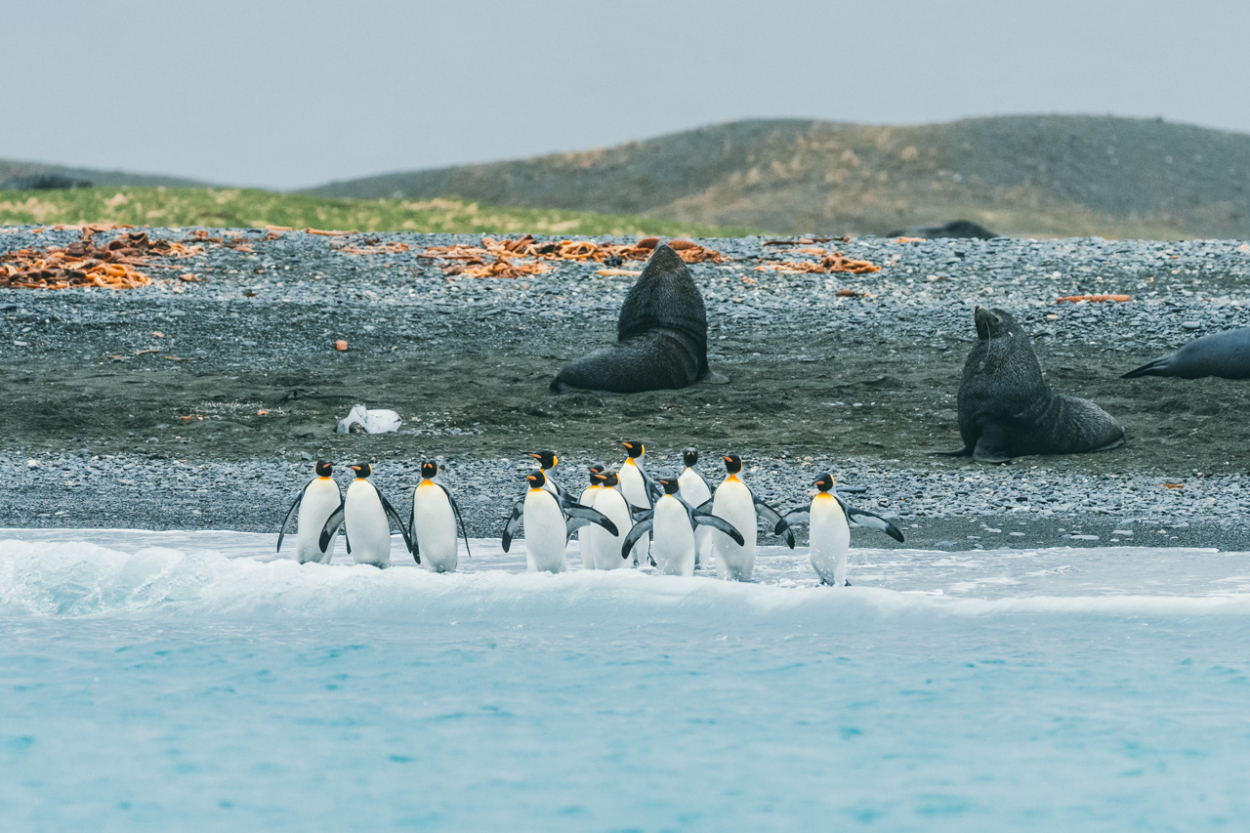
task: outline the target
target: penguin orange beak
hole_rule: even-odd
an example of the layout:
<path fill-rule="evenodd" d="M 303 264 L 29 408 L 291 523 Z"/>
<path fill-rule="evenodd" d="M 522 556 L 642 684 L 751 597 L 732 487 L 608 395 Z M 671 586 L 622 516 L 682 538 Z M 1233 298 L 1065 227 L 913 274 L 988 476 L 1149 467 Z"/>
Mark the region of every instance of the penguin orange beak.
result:
<path fill-rule="evenodd" d="M 535 459 L 540 459 L 541 455 L 538 453 L 534 453 L 530 452 L 532 453 L 527 453 L 527 456 L 529 456 Z"/>
<path fill-rule="evenodd" d="M 723 460 L 727 462 L 732 462 L 732 458 L 728 456 L 723 456 Z"/>

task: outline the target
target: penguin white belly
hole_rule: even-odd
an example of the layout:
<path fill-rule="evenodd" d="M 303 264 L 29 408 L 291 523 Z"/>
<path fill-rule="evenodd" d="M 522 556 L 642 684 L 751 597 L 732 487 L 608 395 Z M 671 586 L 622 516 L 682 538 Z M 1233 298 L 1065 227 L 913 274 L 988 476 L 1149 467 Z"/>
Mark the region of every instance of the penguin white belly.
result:
<path fill-rule="evenodd" d="M 713 506 L 713 514 L 732 524 L 743 535 L 744 545 L 739 545 L 724 533 L 717 533 L 711 540 L 719 577 L 727 580 L 751 581 L 755 561 L 757 533 L 756 526 L 756 513 L 752 496 L 748 488 L 738 480 L 728 480 L 716 489 Z"/>
<path fill-rule="evenodd" d="M 824 583 L 837 587 L 845 586 L 850 535 L 848 523 L 837 500 L 831 496 L 822 493 L 813 499 L 810 512 L 810 536 L 809 557 L 813 567 Z"/>
<path fill-rule="evenodd" d="M 349 486 L 345 500 L 345 527 L 355 562 L 359 564 L 365 563 L 386 568 L 390 563 L 391 540 L 388 519 L 376 488 L 367 481 L 358 479 Z"/>
<path fill-rule="evenodd" d="M 620 489 L 622 494 L 628 503 L 638 508 L 645 509 L 651 506 L 646 484 L 636 465 L 631 460 L 622 465 L 619 473 Z M 647 533 L 642 535 L 633 550 L 633 561 L 640 563 L 645 563 L 649 549 L 651 534 Z"/>
<path fill-rule="evenodd" d="M 563 513 L 554 495 L 542 489 L 531 489 L 527 495 L 524 504 L 524 520 L 527 566 L 529 572 L 546 571 L 555 573 L 562 572 L 567 568 L 565 553 L 567 540 L 566 524 Z"/>
<path fill-rule="evenodd" d="M 337 484 L 327 478 L 312 480 L 305 489 L 298 513 L 296 549 L 299 562 L 329 563 L 333 555 L 334 545 L 337 535 L 330 542 L 325 552 L 321 551 L 319 544 L 321 530 L 329 516 L 338 508 L 341 502 L 341 496 Z"/>
<path fill-rule="evenodd" d="M 577 531 L 584 569 L 597 569 L 598 551 L 602 538 L 595 532 L 607 532 L 594 523 L 583 527 Z M 596 498 L 603 492 L 603 486 L 591 486 L 583 491 L 578 502 L 585 506 L 594 508 Z"/>
<path fill-rule="evenodd" d="M 695 561 L 695 539 L 686 508 L 674 497 L 666 495 L 658 501 L 654 510 L 652 531 L 654 539 L 652 555 L 660 572 L 670 575 L 693 576 Z"/>
<path fill-rule="evenodd" d="M 590 531 L 597 539 L 595 554 L 597 568 L 603 570 L 619 569 L 631 566 L 632 559 L 622 558 L 620 551 L 624 539 L 632 528 L 632 519 L 625 499 L 616 489 L 606 488 L 596 498 L 595 508 L 607 517 L 618 528 L 618 534 L 614 535 L 597 525 L 591 525 L 582 529 Z"/>
<path fill-rule="evenodd" d="M 413 528 L 410 533 L 415 537 L 422 565 L 428 570 L 435 572 L 455 572 L 458 564 L 456 518 L 446 494 L 440 486 L 427 480 L 416 486 L 413 497 Z"/>
<path fill-rule="evenodd" d="M 679 477 L 679 491 L 682 498 L 693 508 L 697 508 L 707 501 L 712 495 L 705 481 L 695 472 L 687 467 Z M 712 559 L 712 537 L 714 532 L 710 527 L 702 526 L 695 527 L 694 533 L 695 543 L 695 565 L 709 563 Z"/>

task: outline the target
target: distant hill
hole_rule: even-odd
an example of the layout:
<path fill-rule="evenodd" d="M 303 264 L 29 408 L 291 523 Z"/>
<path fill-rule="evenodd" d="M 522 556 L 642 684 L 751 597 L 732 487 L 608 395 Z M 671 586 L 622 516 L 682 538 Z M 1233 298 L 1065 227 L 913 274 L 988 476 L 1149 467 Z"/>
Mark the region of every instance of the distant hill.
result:
<path fill-rule="evenodd" d="M 1077 116 L 1022 116 L 968 119 L 945 124 L 889 127 L 802 120 L 752 120 L 717 125 L 599 150 L 551 155 L 524 160 L 392 174 L 329 184 L 311 191 L 322 196 L 424 199 L 449 195 L 494 204 L 650 215 L 688 223 L 769 229 L 779 232 L 885 233 L 894 228 L 968 218 L 1003 234 L 1164 238 L 1193 237 L 1250 238 L 1250 136 L 1154 120 Z"/>
<path fill-rule="evenodd" d="M 108 171 L 32 162 L 0 160 L 0 190 L 25 190 L 33 179 L 58 177 L 71 182 L 88 183 L 96 187 L 116 187 L 123 186 L 185 188 L 207 187 L 208 183 L 170 176 L 135 174 L 119 171 Z"/>

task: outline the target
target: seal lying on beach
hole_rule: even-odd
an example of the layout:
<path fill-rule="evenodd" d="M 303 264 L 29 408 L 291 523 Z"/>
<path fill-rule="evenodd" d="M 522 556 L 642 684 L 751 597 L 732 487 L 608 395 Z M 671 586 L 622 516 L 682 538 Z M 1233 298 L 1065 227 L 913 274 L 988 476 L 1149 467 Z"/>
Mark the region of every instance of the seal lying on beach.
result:
<path fill-rule="evenodd" d="M 707 360 L 707 319 L 703 300 L 684 262 L 673 249 L 663 244 L 657 247 L 638 280 L 626 297 L 618 321 L 618 344 L 596 351 L 572 363 L 560 371 L 550 387 L 555 393 L 575 388 L 625 393 L 686 387 L 705 377 L 712 381 L 726 381 L 711 372 Z"/>
<path fill-rule="evenodd" d="M 1091 401 L 1053 393 L 1047 386 L 1026 332 L 1006 311 L 977 306 L 973 315 L 979 338 L 965 364 L 958 392 L 959 428 L 965 447 L 949 456 L 972 456 L 977 462 L 1002 463 L 1013 457 L 1036 454 L 1065 454 L 1102 450 L 1122 444 L 1125 432 L 1113 418 Z"/>
<path fill-rule="evenodd" d="M 884 236 L 891 238 L 898 237 L 909 237 L 929 239 L 958 238 L 993 239 L 999 235 L 974 222 L 966 220 L 956 220 L 940 226 L 922 227 L 911 227 L 891 232 Z"/>
<path fill-rule="evenodd" d="M 1156 359 L 1124 374 L 1120 378 L 1135 378 L 1145 376 L 1167 376 L 1191 379 L 1213 376 L 1231 379 L 1250 379 L 1250 328 L 1239 328 L 1233 330 L 1204 336 L 1184 346 L 1170 355 Z"/>

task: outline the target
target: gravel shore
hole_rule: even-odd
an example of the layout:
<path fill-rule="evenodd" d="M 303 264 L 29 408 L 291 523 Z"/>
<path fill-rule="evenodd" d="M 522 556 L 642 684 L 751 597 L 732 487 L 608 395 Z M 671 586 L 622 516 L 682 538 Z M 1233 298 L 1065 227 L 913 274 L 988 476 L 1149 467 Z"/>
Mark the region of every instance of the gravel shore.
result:
<path fill-rule="evenodd" d="M 752 487 L 780 508 L 800 504 L 820 470 L 869 491 L 851 502 L 896 518 L 912 545 L 968 550 L 977 546 L 1184 545 L 1250 550 L 1246 478 L 1250 384 L 1231 380 L 1118 379 L 1120 373 L 1204 334 L 1250 324 L 1250 246 L 1236 241 L 956 240 L 901 243 L 869 237 L 819 245 L 882 265 L 878 274 L 792 274 L 756 271 L 757 265 L 807 256 L 750 238 L 699 241 L 728 259 L 690 267 L 709 307 L 711 364 L 732 382 L 627 396 L 594 393 L 550 394 L 545 386 L 564 363 L 614 339 L 617 311 L 634 278 L 598 275 L 598 264 L 562 263 L 546 274 L 524 279 L 448 279 L 438 262 L 417 257 L 428 246 L 478 242 L 478 236 L 368 234 L 411 250 L 364 255 L 338 253 L 345 238 L 240 230 L 252 252 L 212 245 L 167 273 L 195 272 L 200 282 L 162 282 L 135 290 L 0 291 L 0 475 L 10 487 L 0 494 L 0 526 L 274 529 L 316 459 L 373 460 L 379 486 L 402 507 L 424 456 L 443 460 L 473 536 L 497 536 L 529 466 L 523 452 L 550 447 L 565 457 L 556 472 L 565 486 L 581 487 L 585 462 L 621 460 L 620 438 L 646 441 L 653 471 L 675 470 L 683 445 L 704 448 L 709 478 L 721 451 L 743 453 Z M 1100 454 L 1023 458 L 1000 468 L 930 454 L 960 446 L 954 411 L 959 372 L 974 336 L 970 311 L 975 304 L 1005 307 L 1026 325 L 1053 389 L 1094 399 L 1126 427 L 1127 446 Z M 356 402 L 398 410 L 406 422 L 401 434 L 335 436 L 333 426 Z M 73 242 L 77 233 L 0 228 L 0 251 Z M 1128 303 L 1055 304 L 1059 296 L 1129 293 Z M 862 530 L 858 545 L 893 545 L 887 537 Z M 151 236 L 183 239 L 185 231 L 154 229 Z"/>

